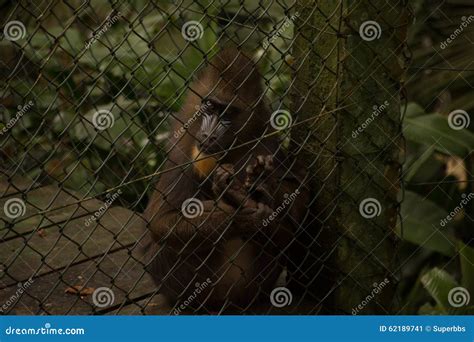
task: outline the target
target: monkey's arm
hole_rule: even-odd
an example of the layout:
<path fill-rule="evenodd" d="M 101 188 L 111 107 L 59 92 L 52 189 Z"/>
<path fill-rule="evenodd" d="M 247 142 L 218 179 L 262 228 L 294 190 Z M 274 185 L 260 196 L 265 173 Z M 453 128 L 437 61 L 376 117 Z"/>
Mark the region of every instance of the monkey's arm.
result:
<path fill-rule="evenodd" d="M 243 234 L 255 232 L 256 228 L 260 223 L 261 220 L 258 208 L 254 208 L 246 207 L 238 210 L 233 207 L 222 202 L 217 203 L 212 200 L 202 201 L 203 206 L 203 210 L 202 214 L 194 218 L 187 218 L 178 210 L 170 210 L 163 214 L 158 213 L 152 217 L 146 215 L 149 220 L 149 229 L 157 239 L 163 239 L 172 242 L 186 242 L 192 239 L 207 240 L 215 241 L 225 234 L 227 236 L 238 236 Z"/>

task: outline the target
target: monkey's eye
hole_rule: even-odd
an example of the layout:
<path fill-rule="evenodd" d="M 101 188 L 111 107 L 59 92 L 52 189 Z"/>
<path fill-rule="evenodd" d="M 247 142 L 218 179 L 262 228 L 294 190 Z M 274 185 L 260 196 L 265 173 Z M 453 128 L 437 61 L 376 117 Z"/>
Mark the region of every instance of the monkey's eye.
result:
<path fill-rule="evenodd" d="M 226 117 L 228 118 L 236 114 L 238 110 L 238 108 L 230 103 L 223 102 L 219 100 L 215 99 L 211 98 L 213 99 L 205 99 L 203 102 L 206 110 L 205 110 L 207 114 L 213 115 L 217 115 L 222 118 Z"/>

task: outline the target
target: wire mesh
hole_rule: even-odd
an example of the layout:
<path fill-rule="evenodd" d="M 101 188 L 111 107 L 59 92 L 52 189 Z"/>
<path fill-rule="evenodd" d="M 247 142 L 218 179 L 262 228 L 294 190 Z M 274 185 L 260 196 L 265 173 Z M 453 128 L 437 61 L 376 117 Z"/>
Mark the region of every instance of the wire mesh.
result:
<path fill-rule="evenodd" d="M 2 88 L 1 173 L 0 180 L 1 202 L 0 294 L 1 312 L 12 314 L 212 314 L 233 313 L 286 314 L 351 313 L 358 304 L 386 314 L 397 303 L 392 290 L 397 282 L 395 225 L 399 211 L 401 161 L 398 154 L 403 143 L 399 111 L 403 68 L 393 61 L 403 60 L 406 49 L 405 37 L 399 33 L 406 5 L 395 1 L 364 1 L 359 4 L 292 1 L 82 1 L 68 1 L 2 3 Z M 142 216 L 160 179 L 171 178 L 174 182 L 165 193 L 160 187 L 155 194 L 177 212 L 177 220 L 168 226 L 170 234 L 185 222 L 197 231 L 207 228 L 205 214 L 198 226 L 181 212 L 183 207 L 168 203 L 167 197 L 179 196 L 184 187 L 196 186 L 197 211 L 203 211 L 204 188 L 213 182 L 213 174 L 189 181 L 187 172 L 206 157 L 202 155 L 185 162 L 170 159 L 169 152 L 188 134 L 187 122 L 179 113 L 199 74 L 225 46 L 236 46 L 236 57 L 245 50 L 262 74 L 263 96 L 255 103 L 244 103 L 252 117 L 258 117 L 258 106 L 266 106 L 270 113 L 283 117 L 283 122 L 268 122 L 264 132 L 240 145 L 234 141 L 227 152 L 247 150 L 234 165 L 236 173 L 243 174 L 266 138 L 278 138 L 278 145 L 262 154 L 273 156 L 278 171 L 255 180 L 267 183 L 272 209 L 240 246 L 226 257 L 224 270 L 213 266 L 228 240 L 221 237 L 196 242 L 195 236 L 170 248 L 169 236 L 150 236 L 150 221 L 164 219 L 158 215 Z M 273 240 L 278 233 L 268 232 L 265 226 L 286 220 L 284 245 Z M 237 73 L 241 83 L 236 87 L 246 99 L 245 77 L 250 75 Z M 297 182 L 291 193 L 283 188 L 286 178 Z M 255 248 L 251 260 L 238 260 L 249 248 Z M 235 222 L 236 212 L 229 214 L 224 232 Z M 199 94 L 203 103 L 187 114 L 200 113 L 207 100 Z M 237 272 L 232 285 L 223 274 Z M 242 290 L 246 299 L 241 305 L 236 290 Z M 155 241 L 144 257 L 143 249 L 151 240 Z M 256 269 L 250 275 L 240 262 Z M 340 306 L 340 296 L 348 298 L 348 305 Z M 238 96 L 225 105 L 226 114 Z M 163 296 L 163 292 L 173 293 L 174 300 Z M 217 197 L 212 211 L 220 210 Z M 241 209 L 247 205 L 243 202 L 234 206 Z M 206 115 L 198 115 L 199 126 Z M 358 16 L 363 11 L 373 16 Z M 213 297 L 224 298 L 216 304 Z"/>

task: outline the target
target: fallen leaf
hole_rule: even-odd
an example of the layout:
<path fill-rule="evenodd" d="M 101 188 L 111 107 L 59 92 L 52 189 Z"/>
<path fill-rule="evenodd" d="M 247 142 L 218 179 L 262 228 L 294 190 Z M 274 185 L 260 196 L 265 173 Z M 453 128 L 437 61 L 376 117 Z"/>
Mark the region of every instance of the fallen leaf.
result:
<path fill-rule="evenodd" d="M 77 286 L 68 287 L 65 291 L 65 293 L 70 294 L 77 294 L 81 296 L 85 296 L 93 294 L 93 293 L 95 290 L 94 288 L 81 286 L 82 285 L 75 285 Z"/>

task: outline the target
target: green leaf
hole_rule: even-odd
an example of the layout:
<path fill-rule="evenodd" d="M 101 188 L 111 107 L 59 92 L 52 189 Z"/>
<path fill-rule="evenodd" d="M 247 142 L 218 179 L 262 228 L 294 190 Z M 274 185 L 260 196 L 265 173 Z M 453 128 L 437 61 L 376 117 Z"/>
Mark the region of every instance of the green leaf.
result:
<path fill-rule="evenodd" d="M 404 298 L 401 308 L 400 314 L 405 315 L 411 315 L 416 314 L 422 304 L 429 299 L 429 297 L 424 288 L 421 282 L 421 276 L 428 271 L 428 268 L 424 268 L 418 272 L 416 281 L 414 281 L 412 286 L 410 286 L 409 291 Z M 403 285 L 403 282 L 411 282 L 406 275 L 402 279 L 401 285 Z M 403 289 L 399 292 L 402 293 Z"/>
<path fill-rule="evenodd" d="M 471 152 L 474 151 L 474 134 L 467 130 L 467 129 L 455 130 L 449 127 L 447 118 L 438 114 L 431 114 L 427 115 L 404 118 L 404 134 L 407 139 L 420 143 L 434 146 L 439 151 L 446 154 L 464 157 Z"/>
<path fill-rule="evenodd" d="M 462 273 L 462 286 L 468 289 L 469 292 L 474 294 L 474 248 L 466 245 L 462 242 L 458 240 L 457 247 L 459 255 Z"/>
<path fill-rule="evenodd" d="M 439 309 L 440 308 L 434 307 L 429 303 L 424 303 L 419 309 L 418 314 L 421 315 L 442 315 L 443 313 L 444 312 Z"/>
<path fill-rule="evenodd" d="M 431 201 L 413 192 L 407 191 L 402 206 L 401 210 L 403 226 L 403 235 L 402 237 L 400 225 L 397 228 L 397 233 L 405 240 L 430 250 L 435 251 L 447 256 L 453 256 L 455 253 L 454 245 L 455 245 L 454 239 L 448 232 L 446 227 L 442 227 L 440 223 L 448 214 L 444 209 L 439 207 Z"/>
<path fill-rule="evenodd" d="M 413 178 L 419 172 L 424 172 L 428 171 L 430 174 L 434 171 L 430 168 L 426 171 L 423 167 L 427 161 L 431 158 L 435 149 L 434 146 L 426 146 L 419 155 L 413 156 L 413 160 L 411 164 L 406 163 L 409 167 L 405 166 L 405 176 L 404 178 L 406 182 L 410 182 Z"/>
<path fill-rule="evenodd" d="M 446 313 L 450 312 L 451 305 L 449 304 L 448 297 L 449 291 L 458 285 L 455 280 L 450 274 L 445 271 L 438 268 L 434 268 L 425 274 L 421 277 L 421 281 L 426 290 L 427 290 L 434 299 L 439 307 Z"/>
<path fill-rule="evenodd" d="M 420 116 L 426 115 L 425 111 L 424 110 L 419 104 L 412 102 L 411 102 L 407 104 L 406 108 L 406 112 L 405 116 L 406 118 L 410 117 L 412 118 Z M 404 108 L 402 108 L 402 113 L 404 112 Z"/>

